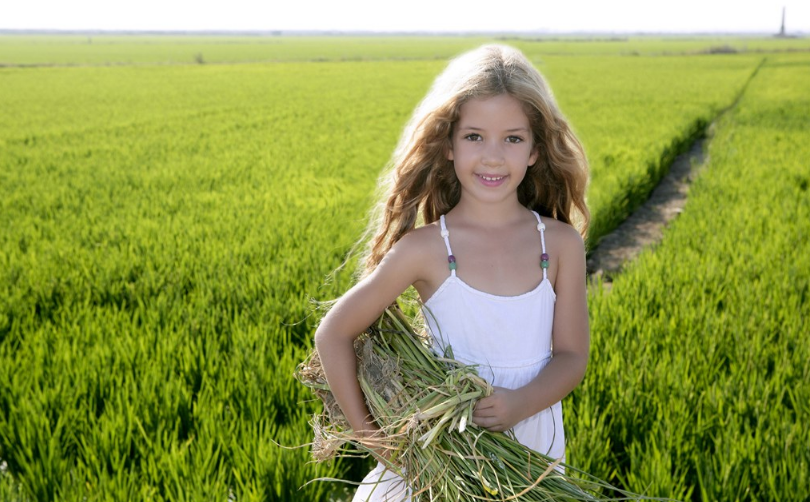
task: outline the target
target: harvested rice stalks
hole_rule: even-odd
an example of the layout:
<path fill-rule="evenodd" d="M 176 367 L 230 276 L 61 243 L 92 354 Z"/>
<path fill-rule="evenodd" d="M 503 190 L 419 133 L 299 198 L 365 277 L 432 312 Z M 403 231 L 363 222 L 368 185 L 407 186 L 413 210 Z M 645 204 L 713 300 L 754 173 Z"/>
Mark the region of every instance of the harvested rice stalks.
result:
<path fill-rule="evenodd" d="M 511 434 L 491 432 L 476 426 L 472 421 L 472 413 L 477 400 L 492 393 L 492 387 L 478 375 L 476 369 L 453 359 L 452 353 L 436 354 L 430 347 L 430 339 L 416 333 L 408 319 L 399 308 L 388 308 L 378 321 L 355 341 L 355 350 L 358 360 L 358 378 L 369 409 L 383 433 L 380 437 L 368 438 L 354 434 L 331 393 L 316 352 L 298 366 L 295 376 L 324 402 L 324 413 L 312 420 L 315 438 L 312 444 L 313 457 L 320 462 L 338 455 L 368 454 L 383 449 L 390 451 L 387 467 L 404 478 L 414 492 L 413 501 L 514 501 L 546 501 L 550 500 L 587 501 L 640 499 L 641 497 L 619 490 L 596 478 L 522 445 Z"/>

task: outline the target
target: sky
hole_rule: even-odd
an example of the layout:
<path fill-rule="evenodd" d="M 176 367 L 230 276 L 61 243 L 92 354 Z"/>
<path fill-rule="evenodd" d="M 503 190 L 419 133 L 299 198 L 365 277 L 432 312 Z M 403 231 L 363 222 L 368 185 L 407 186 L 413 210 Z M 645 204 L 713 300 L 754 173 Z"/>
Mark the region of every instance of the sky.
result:
<path fill-rule="evenodd" d="M 432 0 L 218 0 L 5 0 L 0 7 L 0 29 L 180 31 L 216 30 L 229 31 L 296 31 L 300 30 L 394 32 L 540 32 L 559 33 L 582 32 L 622 33 L 776 33 L 781 25 L 782 7 L 786 9 L 786 32 L 810 34 L 810 0 Z"/>

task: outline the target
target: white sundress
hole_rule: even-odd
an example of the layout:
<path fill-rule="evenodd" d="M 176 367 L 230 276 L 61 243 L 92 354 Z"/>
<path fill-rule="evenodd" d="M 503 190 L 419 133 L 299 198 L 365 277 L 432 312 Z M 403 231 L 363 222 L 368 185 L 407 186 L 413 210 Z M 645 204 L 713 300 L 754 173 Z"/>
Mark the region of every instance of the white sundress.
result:
<path fill-rule="evenodd" d="M 497 296 L 473 288 L 456 275 L 455 266 L 451 266 L 450 275 L 426 303 L 423 310 L 429 330 L 436 340 L 436 349 L 439 353 L 449 344 L 452 348 L 453 356 L 464 363 L 476 365 L 480 375 L 495 386 L 514 389 L 526 385 L 538 375 L 551 358 L 553 314 L 556 297 L 544 267 L 542 282 L 531 291 L 517 296 Z M 518 423 L 513 429 L 516 437 L 522 444 L 555 458 L 564 458 L 565 452 L 561 401 Z M 353 502 L 410 502 L 410 491 L 401 478 L 379 464 L 365 478 L 353 498 Z M 449 263 L 455 263 L 444 216 L 440 216 L 441 233 L 446 245 Z M 543 258 L 547 260 L 544 231 L 545 227 L 539 215 L 533 212 L 538 222 Z"/>

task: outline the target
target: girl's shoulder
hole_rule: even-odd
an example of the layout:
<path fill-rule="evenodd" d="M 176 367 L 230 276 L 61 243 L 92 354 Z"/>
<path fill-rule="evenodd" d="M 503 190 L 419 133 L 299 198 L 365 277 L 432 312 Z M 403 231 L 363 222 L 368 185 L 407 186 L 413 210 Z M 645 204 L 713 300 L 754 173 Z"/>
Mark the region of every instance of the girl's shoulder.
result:
<path fill-rule="evenodd" d="M 416 254 L 432 253 L 437 248 L 443 248 L 443 242 L 439 222 L 434 222 L 413 229 L 409 231 L 398 241 L 394 245 L 392 249 L 396 249 L 399 251 Z"/>
<path fill-rule="evenodd" d="M 585 248 L 583 239 L 578 230 L 569 224 L 547 216 L 540 218 L 547 228 L 545 229 L 547 243 L 553 246 L 561 252 L 560 256 L 570 253 L 584 253 Z"/>
<path fill-rule="evenodd" d="M 564 298 L 571 298 L 565 293 L 579 291 L 580 286 L 585 285 L 586 265 L 586 255 L 584 241 L 579 231 L 570 224 L 545 216 L 542 221 L 546 224 L 545 239 L 552 264 L 549 273 L 554 275 L 553 284 L 558 301 Z"/>
<path fill-rule="evenodd" d="M 433 222 L 410 230 L 391 247 L 391 252 L 401 255 L 406 255 L 410 258 L 420 260 L 427 256 L 435 254 L 437 250 L 444 249 L 444 242 L 441 237 L 441 229 L 438 222 Z"/>
<path fill-rule="evenodd" d="M 446 254 L 444 242 L 441 236 L 441 231 L 438 223 L 431 223 L 409 231 L 393 245 L 384 258 L 379 267 L 396 273 L 402 273 L 406 271 L 411 285 L 415 285 L 422 295 L 425 284 L 433 284 L 442 273 L 446 271 L 446 260 L 438 258 Z"/>

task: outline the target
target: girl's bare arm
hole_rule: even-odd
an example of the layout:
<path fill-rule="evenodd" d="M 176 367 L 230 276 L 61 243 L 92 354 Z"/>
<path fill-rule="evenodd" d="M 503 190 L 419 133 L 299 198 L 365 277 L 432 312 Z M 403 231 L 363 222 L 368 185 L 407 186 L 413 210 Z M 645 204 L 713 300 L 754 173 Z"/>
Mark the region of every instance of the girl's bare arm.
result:
<path fill-rule="evenodd" d="M 407 235 L 396 243 L 373 272 L 341 297 L 323 319 L 315 334 L 315 343 L 331 390 L 353 430 L 357 432 L 367 431 L 371 434 L 378 429 L 371 418 L 356 376 L 356 362 L 353 344 L 355 338 L 371 325 L 389 305 L 419 277 L 421 261 L 418 242 Z"/>

